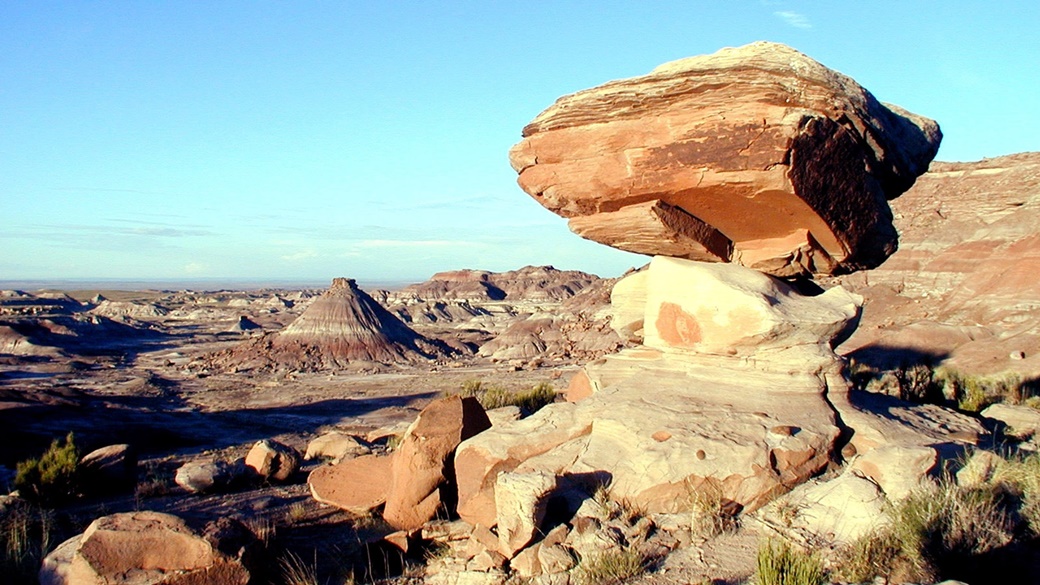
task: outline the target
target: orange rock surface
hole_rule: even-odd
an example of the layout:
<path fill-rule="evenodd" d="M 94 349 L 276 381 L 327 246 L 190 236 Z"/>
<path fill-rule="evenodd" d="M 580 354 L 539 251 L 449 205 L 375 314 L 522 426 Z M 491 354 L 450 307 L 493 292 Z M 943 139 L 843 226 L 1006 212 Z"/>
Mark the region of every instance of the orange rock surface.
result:
<path fill-rule="evenodd" d="M 524 128 L 523 139 L 509 153 L 521 187 L 544 206 L 569 220 L 571 229 L 585 238 L 633 252 L 708 261 L 735 262 L 779 277 L 843 273 L 877 266 L 896 250 L 896 235 L 887 201 L 906 191 L 927 168 L 942 137 L 936 122 L 881 103 L 856 82 L 781 44 L 758 43 L 665 64 L 645 76 L 612 82 L 561 98 Z"/>

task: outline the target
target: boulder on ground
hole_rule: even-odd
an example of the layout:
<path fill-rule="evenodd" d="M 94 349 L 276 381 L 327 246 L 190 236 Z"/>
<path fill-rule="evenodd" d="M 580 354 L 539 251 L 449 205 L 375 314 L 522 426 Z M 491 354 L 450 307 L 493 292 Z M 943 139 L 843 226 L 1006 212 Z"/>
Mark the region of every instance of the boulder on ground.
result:
<path fill-rule="evenodd" d="M 828 395 L 828 399 L 842 421 L 852 431 L 848 449 L 855 455 L 850 464 L 855 470 L 878 484 L 891 502 L 902 499 L 923 482 L 938 478 L 949 463 L 963 460 L 966 452 L 980 443 L 988 434 L 977 419 L 936 405 L 908 403 L 889 396 L 867 392 L 844 390 L 837 386 Z"/>
<path fill-rule="evenodd" d="M 1028 439 L 1035 438 L 1040 430 L 1040 410 L 1027 406 L 998 403 L 989 406 L 980 413 L 983 417 L 999 421 L 1005 425 L 1007 433 L 1020 439 Z"/>
<path fill-rule="evenodd" d="M 511 558 L 519 551 L 531 543 L 539 532 L 546 513 L 549 498 L 558 485 L 554 474 L 542 471 L 528 473 L 504 472 L 497 476 L 495 489 L 498 523 L 498 531 L 500 543 L 499 550 L 506 558 Z"/>
<path fill-rule="evenodd" d="M 246 585 L 251 575 L 240 559 L 220 551 L 219 546 L 194 532 L 178 517 L 156 512 L 144 511 L 116 514 L 96 519 L 83 533 L 62 544 L 45 559 L 40 574 L 40 582 L 44 585 L 172 585 L 191 584 L 222 585 Z"/>
<path fill-rule="evenodd" d="M 417 529 L 434 516 L 442 503 L 454 508 L 455 490 L 452 468 L 455 451 L 459 443 L 491 427 L 491 423 L 478 401 L 472 397 L 451 396 L 434 401 L 422 411 L 406 432 L 392 459 L 391 485 L 387 495 L 383 519 L 397 528 L 407 530 Z M 447 488 L 449 501 L 445 502 L 441 495 L 441 487 Z"/>
<path fill-rule="evenodd" d="M 100 448 L 89 453 L 80 460 L 77 468 L 82 488 L 89 493 L 101 493 L 133 489 L 137 480 L 137 455 L 134 449 L 128 444 L 118 444 Z"/>
<path fill-rule="evenodd" d="M 241 462 L 229 463 L 220 460 L 204 459 L 197 459 L 184 464 L 176 470 L 174 479 L 177 484 L 186 490 L 193 493 L 203 493 L 225 489 L 245 476 L 246 472 L 245 466 Z"/>
<path fill-rule="evenodd" d="M 770 526 L 795 537 L 838 545 L 848 545 L 882 525 L 886 518 L 884 513 L 888 502 L 877 484 L 849 470 L 833 480 L 804 484 L 761 510 L 760 515 Z"/>
<path fill-rule="evenodd" d="M 778 276 L 840 273 L 878 266 L 896 249 L 896 235 L 887 201 L 905 192 L 928 167 L 942 138 L 936 122 L 880 102 L 853 80 L 788 47 L 774 43 L 760 42 L 661 65 L 648 75 L 612 82 L 560 98 L 523 129 L 523 140 L 509 151 L 521 187 L 542 205 L 569 220 L 569 227 L 582 237 L 631 252 L 715 262 L 733 262 Z"/>
<path fill-rule="evenodd" d="M 309 460 L 321 458 L 330 459 L 334 463 L 350 457 L 356 457 L 368 454 L 372 451 L 356 437 L 349 434 L 337 431 L 333 431 L 324 434 L 312 440 L 308 444 L 304 459 Z"/>
<path fill-rule="evenodd" d="M 278 481 L 286 481 L 299 469 L 301 457 L 297 450 L 290 446 L 268 439 L 256 442 L 245 458 L 245 465 L 253 470 L 264 479 Z"/>
<path fill-rule="evenodd" d="M 308 478 L 308 482 L 312 496 L 319 502 L 341 508 L 357 515 L 367 515 L 385 503 L 391 480 L 391 457 L 374 455 L 367 455 L 355 458 L 342 460 L 338 463 L 320 466 L 311 472 Z"/>

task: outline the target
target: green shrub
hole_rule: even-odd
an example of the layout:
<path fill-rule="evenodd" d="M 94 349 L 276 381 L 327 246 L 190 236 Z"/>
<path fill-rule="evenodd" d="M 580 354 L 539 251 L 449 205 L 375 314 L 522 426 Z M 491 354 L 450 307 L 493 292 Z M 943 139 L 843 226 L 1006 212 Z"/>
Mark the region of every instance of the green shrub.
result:
<path fill-rule="evenodd" d="M 15 487 L 27 500 L 48 504 L 61 503 L 76 494 L 76 473 L 80 455 L 74 443 L 73 433 L 69 432 L 63 445 L 56 438 L 45 453 L 40 457 L 27 460 L 17 464 L 15 483 Z"/>
<path fill-rule="evenodd" d="M 506 406 L 518 406 L 525 416 L 532 414 L 543 407 L 555 401 L 557 395 L 552 385 L 548 383 L 540 383 L 526 390 L 512 391 L 499 386 L 487 386 L 478 380 L 469 380 L 464 382 L 460 391 L 454 394 L 463 397 L 475 397 L 487 411 Z"/>
<path fill-rule="evenodd" d="M 761 585 L 822 585 L 825 581 L 825 573 L 822 562 L 817 555 L 807 553 L 792 547 L 786 542 L 782 541 L 778 542 L 767 541 L 759 548 L 756 565 L 756 584 Z"/>

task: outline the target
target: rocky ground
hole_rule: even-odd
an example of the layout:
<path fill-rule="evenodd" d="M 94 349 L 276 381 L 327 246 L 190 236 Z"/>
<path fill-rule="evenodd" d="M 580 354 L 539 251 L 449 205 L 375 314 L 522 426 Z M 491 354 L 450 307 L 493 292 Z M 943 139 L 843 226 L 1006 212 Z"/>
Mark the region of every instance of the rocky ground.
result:
<path fill-rule="evenodd" d="M 226 516 L 277 527 L 280 542 L 302 558 L 314 558 L 316 541 L 323 557 L 335 547 L 357 547 L 356 517 L 311 499 L 305 479 L 321 460 L 308 461 L 287 482 L 241 484 L 210 494 L 193 494 L 176 484 L 173 476 L 183 464 L 200 459 L 231 462 L 243 458 L 256 441 L 270 438 L 305 452 L 309 441 L 331 429 L 362 437 L 387 429 L 371 446 L 386 451 L 386 437 L 398 433 L 432 400 L 476 381 L 516 391 L 547 382 L 562 390 L 577 366 L 567 336 L 506 357 L 481 356 L 458 340 L 490 340 L 537 314 L 557 314 L 560 303 L 601 282 L 596 276 L 533 267 L 499 278 L 497 286 L 466 292 L 474 278 L 480 283 L 488 273 L 463 271 L 400 291 L 372 291 L 394 315 L 431 338 L 452 341 L 463 350 L 431 360 L 390 365 L 369 361 L 358 367 L 313 369 L 284 363 L 275 368 L 220 368 L 214 357 L 283 330 L 312 305 L 322 291 L 294 290 L 234 291 L 4 291 L 0 300 L 0 329 L 4 334 L 0 373 L 0 480 L 9 486 L 16 463 L 41 454 L 52 440 L 72 432 L 82 453 L 108 445 L 129 443 L 139 458 L 137 489 L 85 498 L 61 509 L 63 532 L 82 530 L 92 519 L 106 513 L 142 510 L 170 512 L 198 523 Z M 589 356 L 597 343 L 609 349 L 619 343 L 606 326 L 607 341 L 589 338 L 580 355 Z M 362 539 L 381 535 L 379 523 L 363 527 Z M 557 320 L 600 318 L 571 310 Z M 603 299 L 598 299 L 591 311 L 601 310 Z"/>

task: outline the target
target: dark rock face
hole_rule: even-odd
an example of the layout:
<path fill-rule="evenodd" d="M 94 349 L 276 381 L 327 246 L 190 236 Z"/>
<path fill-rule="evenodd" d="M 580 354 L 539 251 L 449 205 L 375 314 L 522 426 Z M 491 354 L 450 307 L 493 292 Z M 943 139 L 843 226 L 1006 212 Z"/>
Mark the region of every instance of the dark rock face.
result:
<path fill-rule="evenodd" d="M 524 139 L 509 152 L 520 186 L 544 206 L 569 220 L 570 228 L 583 237 L 628 251 L 706 261 L 734 262 L 780 277 L 847 273 L 880 265 L 896 248 L 897 239 L 887 201 L 904 192 L 927 167 L 937 150 L 942 136 L 935 122 L 879 102 L 856 82 L 781 44 L 756 43 L 662 65 L 646 76 L 612 82 L 561 98 L 523 129 Z"/>

